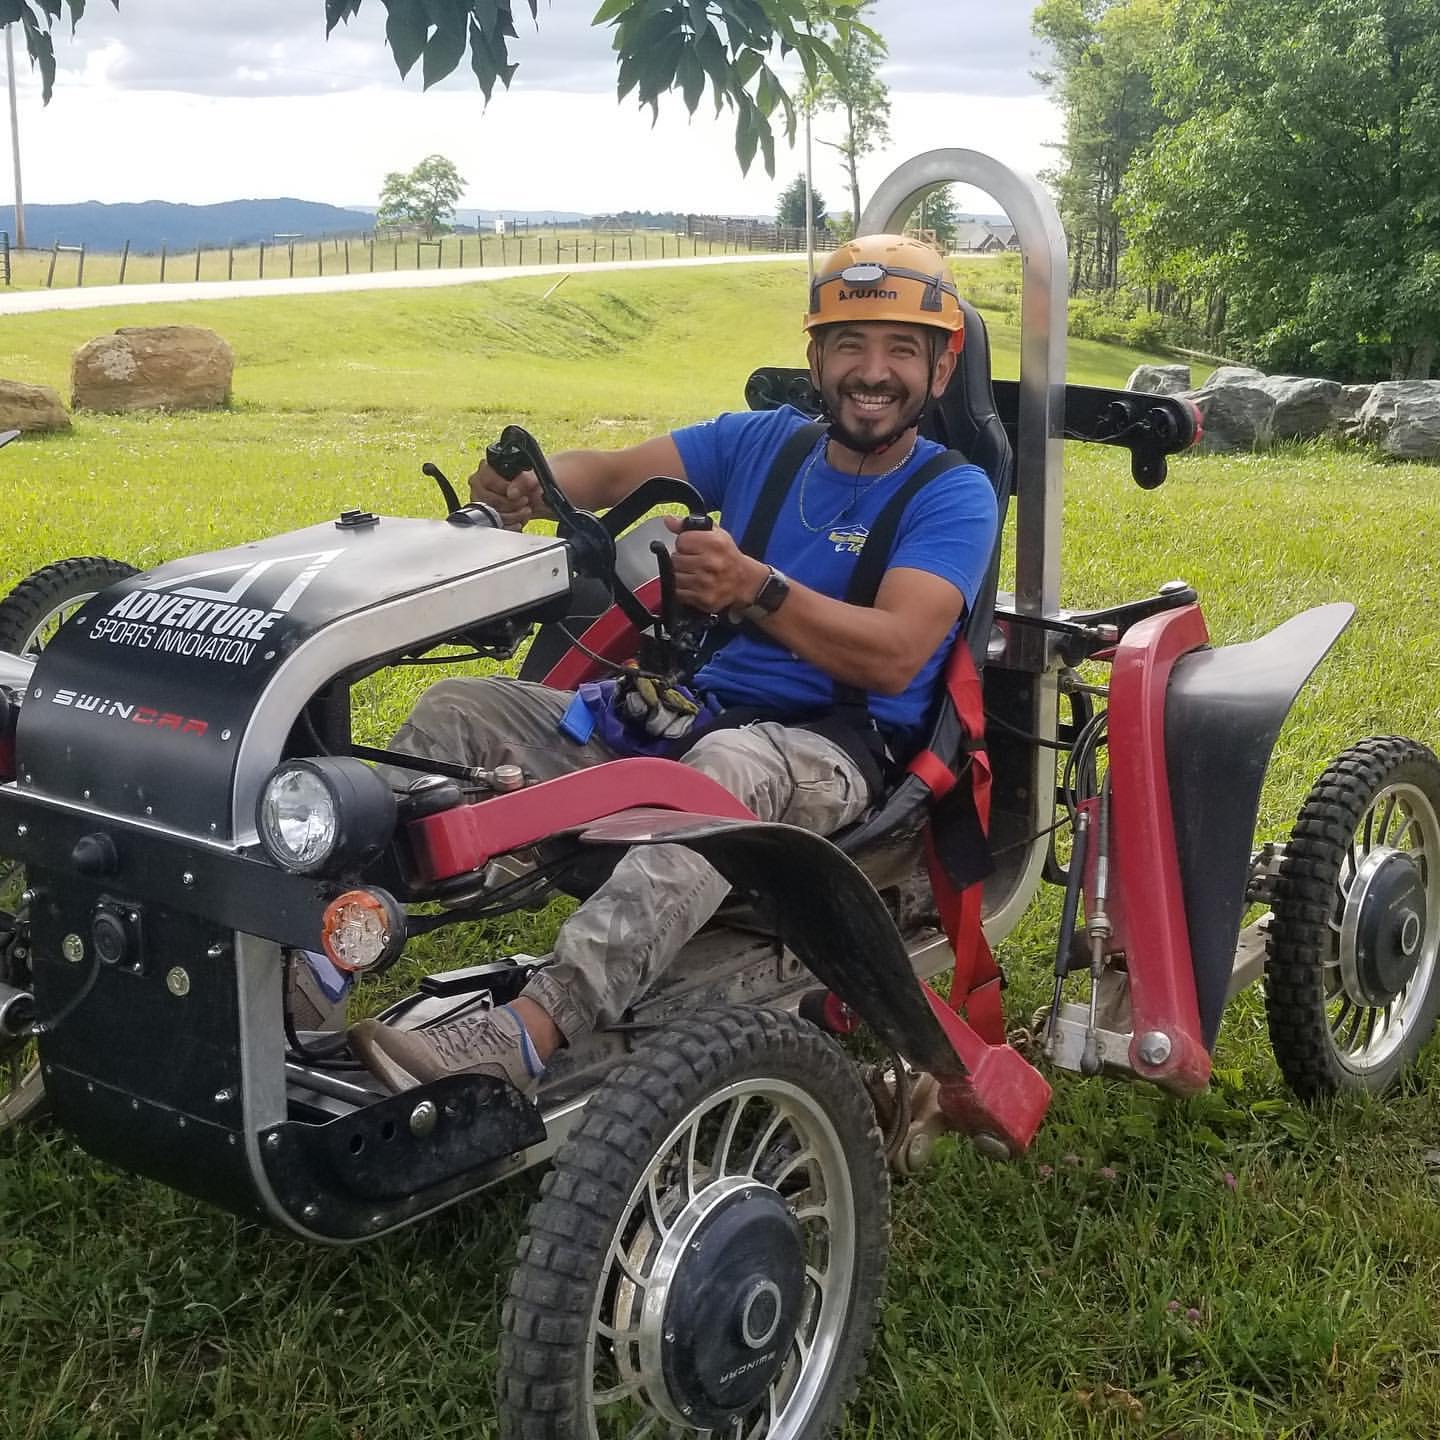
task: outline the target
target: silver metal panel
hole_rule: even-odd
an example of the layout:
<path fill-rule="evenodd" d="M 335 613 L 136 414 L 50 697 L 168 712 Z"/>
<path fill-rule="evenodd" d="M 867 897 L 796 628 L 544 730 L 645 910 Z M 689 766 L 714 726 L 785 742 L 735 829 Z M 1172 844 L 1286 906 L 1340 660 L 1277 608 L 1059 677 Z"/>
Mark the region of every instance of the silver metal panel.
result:
<path fill-rule="evenodd" d="M 232 823 L 237 846 L 255 843 L 254 811 L 260 787 L 280 756 L 282 746 L 302 708 L 316 692 L 337 675 L 380 654 L 437 637 L 566 593 L 570 587 L 568 550 L 557 541 L 515 536 L 536 541 L 537 547 L 470 575 L 343 617 L 309 637 L 278 669 L 257 703 L 241 740 L 233 788 Z"/>

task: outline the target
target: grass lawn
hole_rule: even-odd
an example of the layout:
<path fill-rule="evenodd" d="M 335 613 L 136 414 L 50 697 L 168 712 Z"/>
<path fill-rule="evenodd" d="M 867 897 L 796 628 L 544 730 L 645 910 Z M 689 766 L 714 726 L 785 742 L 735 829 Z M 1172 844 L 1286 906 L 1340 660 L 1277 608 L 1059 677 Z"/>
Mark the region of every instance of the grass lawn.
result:
<path fill-rule="evenodd" d="M 895 1253 L 884 1327 L 846 1437 L 904 1437 L 1425 1437 L 1440 1434 L 1440 1133 L 1434 1052 L 1404 1095 L 1305 1110 L 1288 1100 L 1269 1054 L 1258 994 L 1226 1016 L 1211 1092 L 1183 1105 L 1140 1087 L 1059 1078 L 1051 1116 L 1025 1161 L 997 1167 L 950 1143 L 927 1175 L 894 1191 Z M 440 500 L 418 466 L 431 458 L 460 480 L 478 446 L 516 418 L 552 447 L 616 444 L 736 405 L 753 364 L 799 362 L 799 266 L 691 273 L 576 276 L 548 302 L 540 280 L 436 292 L 242 301 L 5 319 L 0 334 L 0 375 L 65 387 L 71 350 L 115 325 L 188 321 L 215 326 L 237 351 L 236 407 L 223 415 L 77 418 L 72 435 L 24 442 L 0 454 L 0 592 L 33 567 L 69 553 L 108 553 L 143 564 L 321 520 L 346 505 L 433 514 Z M 0 1139 L 0 1432 L 9 1440 L 378 1440 L 489 1435 L 498 1307 L 530 1191 L 523 1184 L 359 1251 L 316 1251 L 100 1165 L 55 1133 Z M 1199 588 L 1217 641 L 1250 639 L 1306 605 L 1351 598 L 1362 610 L 1289 721 L 1262 801 L 1261 832 L 1282 836 L 1312 777 L 1354 738 L 1383 731 L 1439 740 L 1440 627 L 1423 599 L 1436 589 L 1430 538 L 1440 533 L 1437 473 L 1315 445 L 1258 457 L 1184 459 L 1159 492 L 1134 488 L 1123 455 L 1070 447 L 1064 545 L 1066 603 L 1091 606 L 1143 594 L 1179 574 Z M 1016 1022 L 1045 998 L 1053 896 L 1002 947 Z M 467 937 L 465 952 L 545 946 L 559 909 Z M 1118 384 L 1143 355 L 1075 344 L 1072 379 Z M 371 695 L 361 738 L 380 738 L 424 679 L 409 677 Z M 995 326 L 997 373 L 1014 374 L 1015 334 Z"/>

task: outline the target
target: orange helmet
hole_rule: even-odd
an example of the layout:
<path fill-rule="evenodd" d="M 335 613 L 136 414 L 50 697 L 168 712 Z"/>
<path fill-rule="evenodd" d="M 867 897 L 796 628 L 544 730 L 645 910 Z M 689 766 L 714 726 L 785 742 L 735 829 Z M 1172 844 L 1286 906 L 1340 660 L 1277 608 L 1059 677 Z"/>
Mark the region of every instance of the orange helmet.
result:
<path fill-rule="evenodd" d="M 858 237 L 836 249 L 825 262 L 812 284 L 804 328 L 808 331 L 839 322 L 897 322 L 941 329 L 951 334 L 950 348 L 959 350 L 963 341 L 964 319 L 956 287 L 945 260 L 930 246 L 902 235 L 882 234 Z"/>

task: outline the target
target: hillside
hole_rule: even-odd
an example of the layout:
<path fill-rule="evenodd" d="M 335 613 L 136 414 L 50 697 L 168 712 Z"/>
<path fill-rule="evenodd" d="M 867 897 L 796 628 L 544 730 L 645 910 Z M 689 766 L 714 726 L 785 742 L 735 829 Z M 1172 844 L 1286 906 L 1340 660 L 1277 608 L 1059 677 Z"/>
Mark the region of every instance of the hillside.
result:
<path fill-rule="evenodd" d="M 284 197 L 242 200 L 199 206 L 158 201 L 112 204 L 93 202 L 64 205 L 25 205 L 26 244 L 33 248 L 84 244 L 89 250 L 119 252 L 127 240 L 134 251 L 158 251 L 163 243 L 173 252 L 195 247 L 254 243 L 281 234 L 355 233 L 374 227 L 374 214 Z M 14 207 L 0 205 L 0 229 L 15 237 Z"/>

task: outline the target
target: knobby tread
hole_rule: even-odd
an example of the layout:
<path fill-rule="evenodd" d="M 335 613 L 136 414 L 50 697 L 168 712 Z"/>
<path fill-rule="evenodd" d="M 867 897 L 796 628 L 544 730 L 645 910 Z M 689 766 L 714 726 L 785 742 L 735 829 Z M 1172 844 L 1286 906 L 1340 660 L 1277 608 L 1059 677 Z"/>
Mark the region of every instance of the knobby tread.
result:
<path fill-rule="evenodd" d="M 139 573 L 136 568 L 120 561 L 101 556 L 72 557 L 43 567 L 17 584 L 0 602 L 0 651 L 21 652 L 27 639 L 54 610 L 70 602 L 82 599 L 120 580 Z"/>
<path fill-rule="evenodd" d="M 1387 1090 L 1427 1040 L 1440 1005 L 1440 984 L 1433 983 L 1418 1025 L 1387 1063 L 1363 1074 L 1341 1063 L 1330 1031 L 1326 1008 L 1323 961 L 1334 943 L 1327 923 L 1334 911 L 1342 864 L 1356 829 L 1375 795 L 1391 783 L 1403 781 L 1420 788 L 1440 815 L 1440 762 L 1427 747 L 1404 736 L 1378 736 L 1361 741 L 1338 757 L 1315 782 L 1293 827 L 1278 875 L 1267 942 L 1265 995 L 1270 1040 L 1286 1084 L 1305 1102 L 1318 1101 L 1346 1089 Z M 1440 916 L 1430 915 L 1427 925 L 1440 924 Z"/>
<path fill-rule="evenodd" d="M 813 1026 L 783 1011 L 736 1006 L 704 1010 L 663 1030 L 605 1079 L 544 1180 L 520 1246 L 502 1316 L 498 1387 L 501 1440 L 577 1440 L 588 1433 L 582 1406 L 590 1318 L 613 1233 L 638 1175 L 671 1129 L 714 1090 L 732 1079 L 771 1071 L 800 1079 L 826 1104 L 837 1132 L 848 1144 L 857 1213 L 856 1266 L 851 1315 L 822 1400 L 805 1431 L 808 1440 L 830 1434 L 859 1383 L 882 1302 L 889 1247 L 888 1173 L 871 1102 L 845 1053 Z"/>

